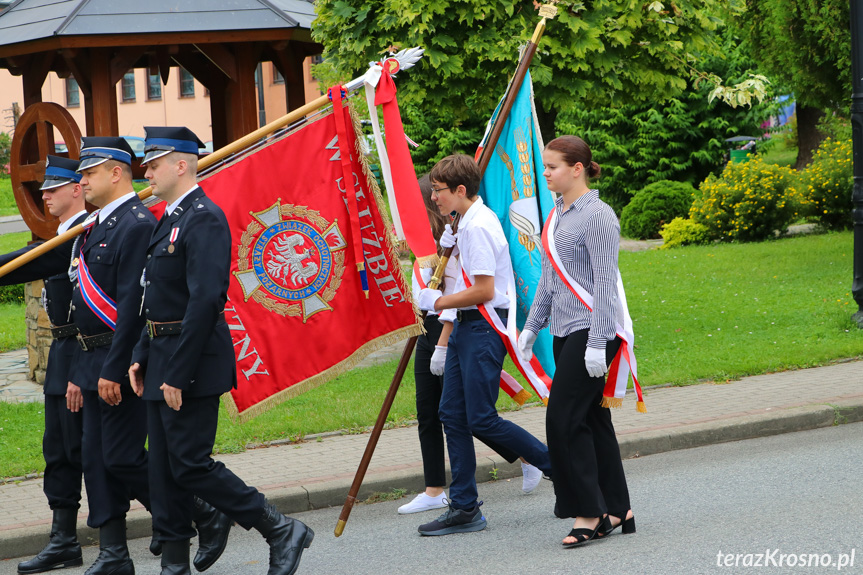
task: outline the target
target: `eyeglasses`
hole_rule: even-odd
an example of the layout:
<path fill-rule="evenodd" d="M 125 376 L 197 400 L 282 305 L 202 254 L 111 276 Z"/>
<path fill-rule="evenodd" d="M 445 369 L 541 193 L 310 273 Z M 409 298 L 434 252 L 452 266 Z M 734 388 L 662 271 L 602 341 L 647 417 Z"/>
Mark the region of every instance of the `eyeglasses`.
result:
<path fill-rule="evenodd" d="M 450 187 L 436 188 L 432 187 L 431 190 L 433 193 L 437 194 L 444 190 L 452 189 Z"/>

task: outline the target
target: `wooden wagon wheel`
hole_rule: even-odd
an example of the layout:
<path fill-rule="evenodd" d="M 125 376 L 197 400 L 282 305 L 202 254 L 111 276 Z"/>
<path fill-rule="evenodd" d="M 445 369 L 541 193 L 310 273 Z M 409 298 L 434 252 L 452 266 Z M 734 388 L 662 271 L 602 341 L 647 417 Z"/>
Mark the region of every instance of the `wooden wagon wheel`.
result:
<path fill-rule="evenodd" d="M 11 148 L 10 168 L 13 191 L 17 206 L 25 222 L 33 233 L 42 239 L 49 239 L 55 236 L 59 220 L 47 212 L 41 199 L 42 193 L 39 188 L 44 177 L 47 155 L 52 154 L 78 159 L 80 150 L 81 133 L 75 121 L 66 109 L 57 104 L 48 102 L 39 102 L 26 107 L 16 127 Z M 55 153 L 55 128 L 67 147 L 68 153 Z"/>

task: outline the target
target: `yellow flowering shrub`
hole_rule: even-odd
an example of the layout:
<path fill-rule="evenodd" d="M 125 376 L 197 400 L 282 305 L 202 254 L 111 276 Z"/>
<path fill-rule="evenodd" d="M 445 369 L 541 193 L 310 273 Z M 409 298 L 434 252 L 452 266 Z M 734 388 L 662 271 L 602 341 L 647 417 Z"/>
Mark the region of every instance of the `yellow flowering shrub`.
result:
<path fill-rule="evenodd" d="M 711 240 L 708 228 L 689 219 L 678 217 L 664 225 L 659 233 L 664 241 L 660 249 L 667 249 L 685 245 L 700 244 L 707 244 Z"/>
<path fill-rule="evenodd" d="M 726 241 L 760 241 L 774 236 L 775 232 L 784 232 L 790 223 L 799 217 L 799 201 L 795 186 L 797 182 L 796 173 L 790 168 L 767 163 L 757 156 L 747 162 L 728 164 L 719 177 L 711 175 L 701 184 L 700 192 L 690 210 L 690 218 L 707 228 L 711 238 Z"/>
<path fill-rule="evenodd" d="M 799 187 L 804 205 L 803 213 L 810 219 L 829 229 L 844 229 L 851 228 L 853 223 L 852 214 L 853 169 L 852 160 L 852 140 L 835 140 L 827 137 L 815 153 L 812 161 L 801 175 Z"/>

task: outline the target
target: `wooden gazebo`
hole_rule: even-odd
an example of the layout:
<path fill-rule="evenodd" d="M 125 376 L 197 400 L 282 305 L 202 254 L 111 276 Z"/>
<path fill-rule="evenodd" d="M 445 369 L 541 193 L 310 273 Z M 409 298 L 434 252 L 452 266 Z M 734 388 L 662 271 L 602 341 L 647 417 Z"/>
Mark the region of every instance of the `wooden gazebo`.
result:
<path fill-rule="evenodd" d="M 271 61 L 285 79 L 287 109 L 292 110 L 304 104 L 303 59 L 321 52 L 323 47 L 311 40 L 310 25 L 315 16 L 311 0 L 227 0 L 203 2 L 168 0 L 149 0 L 145 2 L 118 2 L 114 0 L 17 0 L 0 13 L 0 66 L 23 78 L 25 108 L 13 144 L 13 183 L 22 214 L 33 232 L 43 237 L 53 233 L 57 223 L 44 214 L 35 183 L 42 179 L 45 155 L 53 152 L 53 130 L 59 130 L 69 147 L 69 154 L 77 158 L 79 129 L 61 106 L 42 103 L 42 86 L 50 71 L 62 77 L 74 76 L 82 92 L 86 122 L 84 133 L 91 136 L 119 135 L 116 84 L 130 68 L 146 68 L 167 82 L 171 66 L 182 66 L 209 90 L 212 130 L 215 149 L 223 146 L 259 128 L 255 74 L 258 62 Z"/>

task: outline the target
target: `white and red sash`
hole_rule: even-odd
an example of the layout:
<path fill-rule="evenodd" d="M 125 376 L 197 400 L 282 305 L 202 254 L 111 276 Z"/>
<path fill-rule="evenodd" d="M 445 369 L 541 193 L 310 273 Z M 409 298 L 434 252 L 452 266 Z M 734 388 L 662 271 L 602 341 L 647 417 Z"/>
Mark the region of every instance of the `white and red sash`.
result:
<path fill-rule="evenodd" d="M 523 405 L 531 397 L 530 393 L 525 390 L 513 376 L 502 370 L 500 378 L 500 388 L 508 394 L 519 406 Z M 425 289 L 427 286 L 422 277 L 418 261 L 414 261 L 413 270 L 414 276 L 420 289 Z"/>
<path fill-rule="evenodd" d="M 84 239 L 82 243 L 77 270 L 78 285 L 85 303 L 95 315 L 113 331 L 116 327 L 117 315 L 117 305 L 98 285 L 92 277 L 86 264 L 83 252 L 84 245 L 88 236 L 98 217 L 98 210 L 88 217 L 83 224 L 85 231 Z"/>
<path fill-rule="evenodd" d="M 534 354 L 529 362 L 525 362 L 520 356 L 517 343 L 518 333 L 516 326 L 516 296 L 514 276 L 512 276 L 509 281 L 507 292 L 510 302 L 510 312 L 505 326 L 493 307 L 487 302 L 477 306 L 480 312 L 501 338 L 513 362 L 546 406 L 547 405 L 551 384 L 551 379 L 544 371 L 537 357 Z M 462 267 L 461 272 L 467 288 L 473 285 Z M 515 384 L 515 380 L 503 371 L 501 377 L 503 383 L 505 376 Z"/>
<path fill-rule="evenodd" d="M 617 276 L 617 291 L 624 318 L 624 325 L 615 324 L 616 334 L 623 341 L 609 368 L 607 381 L 603 391 L 602 406 L 607 407 L 620 407 L 626 392 L 629 376 L 631 372 L 637 397 L 637 411 L 646 412 L 642 391 L 637 378 L 637 365 L 634 353 L 634 336 L 633 323 L 629 313 L 621 275 L 618 269 Z M 558 218 L 557 210 L 553 208 L 542 231 L 542 243 L 554 270 L 576 297 L 592 312 L 593 308 L 593 296 L 567 272 L 556 249 L 553 230 Z"/>

